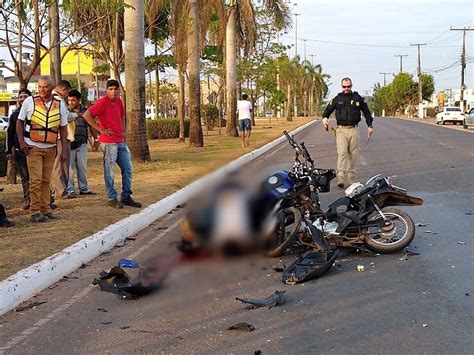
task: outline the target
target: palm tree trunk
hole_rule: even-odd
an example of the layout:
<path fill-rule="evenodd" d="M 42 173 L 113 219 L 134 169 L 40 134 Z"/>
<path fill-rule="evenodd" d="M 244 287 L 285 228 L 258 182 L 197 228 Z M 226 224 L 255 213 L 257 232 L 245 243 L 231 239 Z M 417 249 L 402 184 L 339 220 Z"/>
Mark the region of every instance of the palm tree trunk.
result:
<path fill-rule="evenodd" d="M 159 106 L 160 108 L 159 97 L 160 82 L 159 73 L 159 63 L 157 63 L 155 70 L 155 97 L 154 103 L 155 107 L 155 119 L 159 119 Z M 157 58 L 158 52 L 157 43 L 155 43 L 155 55 Z M 151 79 L 150 81 L 150 86 L 151 84 Z"/>
<path fill-rule="evenodd" d="M 190 29 L 188 36 L 188 74 L 189 78 L 188 82 L 189 92 L 189 105 L 190 123 L 189 144 L 198 147 L 202 147 L 204 144 L 200 113 L 200 103 L 201 99 L 200 90 L 200 61 L 199 22 L 199 0 L 189 0 L 189 7 Z"/>
<path fill-rule="evenodd" d="M 137 0 L 129 0 L 127 4 L 131 6 L 125 8 L 124 18 L 125 28 L 124 36 L 126 53 L 128 54 L 125 59 L 125 74 L 127 99 L 126 104 L 127 127 L 129 133 L 127 142 L 129 145 L 132 155 L 135 160 L 146 161 L 150 161 L 150 153 L 147 141 L 145 115 L 145 89 L 144 34 L 144 8 L 143 1 Z"/>
<path fill-rule="evenodd" d="M 293 102 L 291 86 L 291 82 L 289 82 L 287 86 L 287 107 L 285 115 L 286 120 L 289 121 L 293 121 L 293 112 L 292 102 Z"/>
<path fill-rule="evenodd" d="M 236 117 L 237 95 L 237 88 L 236 81 L 237 77 L 236 54 L 236 7 L 233 5 L 229 7 L 227 24 L 226 29 L 226 46 L 225 48 L 226 56 L 226 117 L 227 121 L 226 126 L 226 131 L 229 136 L 238 137 Z"/>
<path fill-rule="evenodd" d="M 59 17 L 58 0 L 51 0 L 49 7 L 49 22 L 50 27 L 49 32 L 49 37 L 51 45 L 50 58 L 50 74 L 55 84 L 58 84 L 61 80 L 62 77 L 61 66 L 60 35 L 59 30 Z M 20 57 L 20 61 L 24 60 Z"/>
<path fill-rule="evenodd" d="M 182 64 L 178 64 L 178 85 L 179 93 L 178 91 L 177 113 L 180 127 L 179 132 L 179 142 L 185 143 L 184 119 L 185 113 L 185 79 L 184 70 Z"/>

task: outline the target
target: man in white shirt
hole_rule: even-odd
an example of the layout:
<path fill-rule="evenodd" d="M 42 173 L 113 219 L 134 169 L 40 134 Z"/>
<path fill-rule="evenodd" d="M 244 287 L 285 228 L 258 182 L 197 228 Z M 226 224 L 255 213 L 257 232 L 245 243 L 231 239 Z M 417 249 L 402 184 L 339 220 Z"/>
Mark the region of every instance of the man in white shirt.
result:
<path fill-rule="evenodd" d="M 44 222 L 50 219 L 57 219 L 58 217 L 52 214 L 50 208 L 50 182 L 51 174 L 56 155 L 56 147 L 58 135 L 67 137 L 67 123 L 68 111 L 64 102 L 52 95 L 53 85 L 51 78 L 42 76 L 38 81 L 38 96 L 28 97 L 22 105 L 17 122 L 17 133 L 20 149 L 27 155 L 27 159 L 29 175 L 31 222 Z M 66 140 L 59 140 L 62 145 L 61 162 L 66 161 L 67 155 Z"/>
<path fill-rule="evenodd" d="M 242 100 L 238 100 L 237 104 L 238 118 L 238 125 L 240 133 L 242 148 L 249 144 L 248 140 L 251 134 L 251 127 L 252 107 L 252 103 L 247 100 L 248 96 L 247 94 L 242 94 Z"/>

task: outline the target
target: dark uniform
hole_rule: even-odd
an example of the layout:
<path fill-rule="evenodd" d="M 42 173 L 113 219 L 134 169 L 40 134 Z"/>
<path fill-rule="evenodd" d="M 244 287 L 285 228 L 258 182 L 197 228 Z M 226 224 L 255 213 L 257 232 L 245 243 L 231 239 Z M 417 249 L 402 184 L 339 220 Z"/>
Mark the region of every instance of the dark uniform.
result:
<path fill-rule="evenodd" d="M 343 186 L 344 180 L 344 174 L 348 175 L 349 184 L 354 183 L 355 171 L 355 163 L 359 147 L 359 138 L 357 129 L 357 125 L 361 120 L 361 112 L 363 112 L 368 127 L 372 127 L 373 118 L 368 107 L 363 98 L 356 92 L 351 92 L 348 94 L 341 92 L 335 98 L 330 101 L 323 114 L 323 118 L 328 118 L 336 110 L 336 116 L 337 126 L 334 130 L 336 138 L 338 158 L 337 169 L 338 184 Z"/>

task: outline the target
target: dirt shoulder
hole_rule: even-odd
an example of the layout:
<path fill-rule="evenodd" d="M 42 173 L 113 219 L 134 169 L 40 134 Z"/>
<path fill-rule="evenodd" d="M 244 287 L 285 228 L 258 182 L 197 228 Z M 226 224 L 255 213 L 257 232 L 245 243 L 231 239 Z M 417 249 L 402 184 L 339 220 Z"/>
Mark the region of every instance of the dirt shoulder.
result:
<path fill-rule="evenodd" d="M 88 151 L 88 180 L 90 189 L 98 194 L 91 196 L 81 196 L 75 199 L 58 201 L 59 208 L 55 211 L 62 219 L 40 224 L 30 224 L 29 219 L 29 212 L 22 210 L 22 193 L 20 180 L 17 185 L 6 185 L 6 178 L 0 178 L 0 187 L 4 187 L 4 191 L 0 193 L 0 202 L 6 207 L 8 218 L 17 224 L 13 228 L 0 228 L 0 281 L 26 267 L 31 265 L 124 218 L 140 210 L 129 207 L 119 210 L 108 207 L 105 192 L 102 169 L 102 153 Z M 133 198 L 142 203 L 144 207 L 156 202 L 202 176 L 251 151 L 256 149 L 281 136 L 283 130 L 290 131 L 310 121 L 309 119 L 299 118 L 291 123 L 273 118 L 270 123 L 268 119 L 257 120 L 256 125 L 253 129 L 249 147 L 244 148 L 240 147 L 240 138 L 224 136 L 224 129 L 221 136 L 217 130 L 204 133 L 205 146 L 201 148 L 190 147 L 186 144 L 180 143 L 175 139 L 165 140 L 150 140 L 149 145 L 152 159 L 149 163 L 133 163 Z M 117 168 L 115 185 L 119 192 L 121 184 L 120 173 Z"/>

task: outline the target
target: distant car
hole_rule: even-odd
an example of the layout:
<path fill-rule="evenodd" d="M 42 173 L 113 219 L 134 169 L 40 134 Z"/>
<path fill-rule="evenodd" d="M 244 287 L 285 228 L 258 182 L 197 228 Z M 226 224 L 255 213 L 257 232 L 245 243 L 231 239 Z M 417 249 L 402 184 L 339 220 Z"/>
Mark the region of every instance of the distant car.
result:
<path fill-rule="evenodd" d="M 8 126 L 9 118 L 10 117 L 4 116 L 0 116 L 0 131 L 6 131 Z"/>
<path fill-rule="evenodd" d="M 465 115 L 465 113 L 461 111 L 462 110 L 458 107 L 443 107 L 440 112 L 436 115 L 436 123 L 438 124 L 440 123 L 444 125 L 446 122 L 450 122 L 453 124 L 460 123 L 458 124 L 463 124 Z"/>
<path fill-rule="evenodd" d="M 469 126 L 474 126 L 474 109 L 473 107 L 465 117 L 463 125 L 464 129 L 468 129 Z"/>

